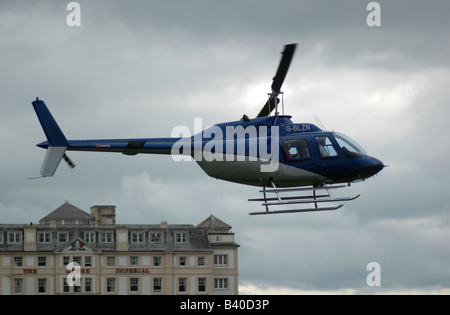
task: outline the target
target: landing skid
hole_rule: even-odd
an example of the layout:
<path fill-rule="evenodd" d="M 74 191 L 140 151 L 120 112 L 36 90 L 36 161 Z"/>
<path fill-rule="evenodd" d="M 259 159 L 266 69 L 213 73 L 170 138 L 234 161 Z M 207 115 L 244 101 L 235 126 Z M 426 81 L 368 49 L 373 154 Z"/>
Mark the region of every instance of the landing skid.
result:
<path fill-rule="evenodd" d="M 263 198 L 247 199 L 250 201 L 262 202 L 261 206 L 265 207 L 265 211 L 255 212 L 251 212 L 250 215 L 282 214 L 285 213 L 313 212 L 320 211 L 330 211 L 339 209 L 344 205 L 342 204 L 336 206 L 320 207 L 320 204 L 335 202 L 343 202 L 355 200 L 359 195 L 352 197 L 345 197 L 333 198 L 330 193 L 330 190 L 347 187 L 346 185 L 329 186 L 309 187 L 277 188 L 273 182 L 270 182 L 270 187 L 266 186 L 260 191 L 263 195 Z M 268 207 L 298 205 L 301 204 L 313 204 L 314 208 L 284 209 L 272 210 Z M 312 192 L 312 195 L 297 195 L 298 192 Z M 267 197 L 267 195 L 273 193 L 277 196 L 275 197 Z M 318 191 L 326 191 L 323 193 L 317 194 Z M 295 194 L 290 196 L 285 195 L 289 193 Z"/>

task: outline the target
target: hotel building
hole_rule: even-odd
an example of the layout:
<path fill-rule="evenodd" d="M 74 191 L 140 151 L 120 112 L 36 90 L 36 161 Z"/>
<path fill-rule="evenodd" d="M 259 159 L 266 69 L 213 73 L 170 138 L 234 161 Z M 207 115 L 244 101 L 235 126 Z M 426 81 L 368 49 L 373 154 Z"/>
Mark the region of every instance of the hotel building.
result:
<path fill-rule="evenodd" d="M 169 224 L 165 222 L 150 225 L 142 224 L 118 225 L 115 221 L 116 206 L 92 206 L 91 215 L 67 202 L 39 221 L 39 224 L 0 224 L 0 295 L 53 295 L 64 294 L 87 295 L 100 294 L 111 295 L 118 294 L 183 295 L 238 294 L 238 247 L 230 226 L 212 215 L 196 226 L 188 224 Z"/>

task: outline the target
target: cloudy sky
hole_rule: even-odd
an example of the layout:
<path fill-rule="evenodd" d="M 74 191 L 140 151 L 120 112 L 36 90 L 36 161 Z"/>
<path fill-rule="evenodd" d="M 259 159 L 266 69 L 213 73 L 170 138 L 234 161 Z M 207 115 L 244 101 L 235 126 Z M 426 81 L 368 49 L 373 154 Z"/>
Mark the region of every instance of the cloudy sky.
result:
<path fill-rule="evenodd" d="M 122 224 L 167 222 L 198 224 L 212 213 L 232 226 L 239 244 L 240 293 L 337 293 L 341 294 L 414 293 L 450 293 L 450 222 L 449 135 L 450 29 L 448 1 L 378 1 L 381 8 L 381 27 L 369 27 L 366 22 L 368 1 L 354 0 L 332 1 L 201 0 L 129 1 L 109 0 L 81 1 L 81 27 L 69 27 L 66 22 L 68 1 L 21 1 L 3 0 L 0 4 L 0 146 L 0 223 L 21 223 L 36 222 L 66 201 L 86 211 L 96 204 L 117 205 L 117 221 Z M 316 114 L 329 130 L 340 131 L 358 141 L 368 152 L 390 166 L 373 179 L 353 185 L 342 194 L 362 196 L 338 211 L 253 217 L 247 214 L 260 208 L 246 199 L 258 196 L 258 189 L 216 180 L 207 176 L 195 162 L 175 162 L 168 156 L 139 155 L 132 157 L 116 154 L 68 152 L 77 167 L 71 171 L 63 162 L 53 178 L 26 180 L 39 172 L 46 151 L 34 145 L 46 139 L 30 103 L 38 96 L 44 100 L 68 139 L 152 137 L 169 137 L 174 126 L 184 125 L 193 130 L 195 117 L 202 118 L 204 127 L 220 122 L 237 120 L 244 114 L 255 116 L 265 102 L 284 44 L 299 43 L 284 86 L 286 111 L 297 122 L 313 122 Z M 381 287 L 368 287 L 366 282 L 368 262 L 377 262 L 381 267 Z"/>

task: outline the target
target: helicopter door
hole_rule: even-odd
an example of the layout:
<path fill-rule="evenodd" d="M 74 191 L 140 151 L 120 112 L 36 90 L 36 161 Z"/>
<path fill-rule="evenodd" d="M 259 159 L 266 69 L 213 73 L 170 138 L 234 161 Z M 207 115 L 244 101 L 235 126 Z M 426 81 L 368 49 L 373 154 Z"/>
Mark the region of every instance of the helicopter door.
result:
<path fill-rule="evenodd" d="M 316 140 L 318 147 L 320 156 L 322 159 L 326 159 L 339 158 L 339 155 L 329 137 L 324 135 L 325 136 L 316 136 Z"/>
<path fill-rule="evenodd" d="M 285 158 L 286 162 L 293 162 L 298 161 L 307 160 L 311 159 L 310 148 L 309 150 L 308 141 L 304 138 L 298 138 L 294 139 L 291 139 L 283 141 L 283 151 Z"/>
<path fill-rule="evenodd" d="M 333 138 L 328 135 L 318 135 L 320 136 L 315 136 L 315 140 L 320 161 L 317 165 L 317 171 L 322 175 L 331 179 L 343 179 L 355 176 L 355 166 L 348 162 L 344 154 L 340 153 L 338 147 Z"/>

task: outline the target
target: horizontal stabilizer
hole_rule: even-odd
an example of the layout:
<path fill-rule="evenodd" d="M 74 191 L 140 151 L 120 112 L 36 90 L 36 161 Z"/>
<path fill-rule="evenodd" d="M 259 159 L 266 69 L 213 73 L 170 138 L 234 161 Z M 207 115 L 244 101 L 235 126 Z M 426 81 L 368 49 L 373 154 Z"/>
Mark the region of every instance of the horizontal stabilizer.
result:
<path fill-rule="evenodd" d="M 56 171 L 56 170 L 59 165 L 62 158 L 64 157 L 67 147 L 56 147 L 50 146 L 52 147 L 48 147 L 47 151 L 40 173 L 43 177 L 53 176 Z"/>

